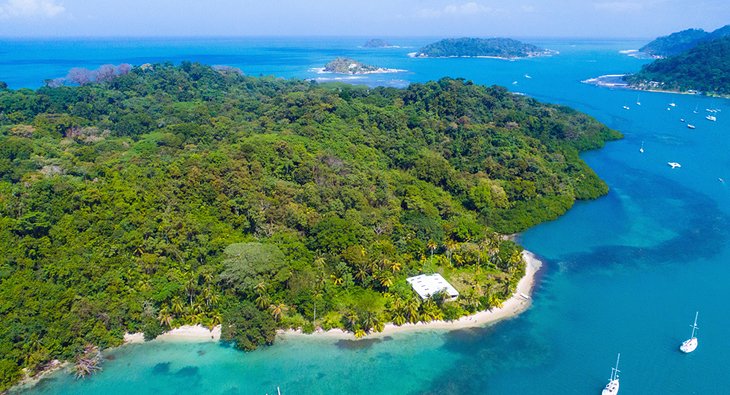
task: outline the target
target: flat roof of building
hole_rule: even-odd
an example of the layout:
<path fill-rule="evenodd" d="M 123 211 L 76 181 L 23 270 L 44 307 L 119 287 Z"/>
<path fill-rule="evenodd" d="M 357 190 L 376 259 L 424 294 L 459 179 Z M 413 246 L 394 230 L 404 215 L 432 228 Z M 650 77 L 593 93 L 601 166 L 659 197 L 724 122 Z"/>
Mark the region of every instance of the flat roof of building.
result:
<path fill-rule="evenodd" d="M 426 275 L 424 274 L 407 278 L 407 282 L 410 283 L 415 292 L 423 299 L 429 298 L 434 294 L 440 291 L 445 291 L 451 298 L 455 298 L 459 295 L 458 291 L 439 274 Z"/>

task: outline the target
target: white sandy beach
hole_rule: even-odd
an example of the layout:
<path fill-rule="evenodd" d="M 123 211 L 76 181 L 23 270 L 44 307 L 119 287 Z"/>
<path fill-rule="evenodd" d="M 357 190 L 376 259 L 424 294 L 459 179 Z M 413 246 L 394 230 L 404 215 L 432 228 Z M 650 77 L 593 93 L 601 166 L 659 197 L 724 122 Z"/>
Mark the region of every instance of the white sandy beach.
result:
<path fill-rule="evenodd" d="M 220 324 L 211 330 L 201 325 L 184 325 L 164 333 L 156 338 L 154 340 L 167 341 L 191 341 L 195 342 L 216 341 L 220 340 L 221 329 Z M 144 343 L 144 337 L 143 333 L 125 333 L 124 338 L 124 344 Z"/>

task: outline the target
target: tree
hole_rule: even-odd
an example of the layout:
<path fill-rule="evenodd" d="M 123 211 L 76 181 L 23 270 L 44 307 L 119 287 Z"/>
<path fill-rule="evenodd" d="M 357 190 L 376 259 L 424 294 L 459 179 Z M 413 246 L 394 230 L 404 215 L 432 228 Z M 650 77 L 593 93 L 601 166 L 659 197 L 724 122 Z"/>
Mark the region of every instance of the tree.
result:
<path fill-rule="evenodd" d="M 251 302 L 245 301 L 225 309 L 222 318 L 221 340 L 235 344 L 236 348 L 247 351 L 253 350 L 262 345 L 269 345 L 273 344 L 276 334 L 276 325 L 272 316 L 267 313 L 257 309 Z"/>
<path fill-rule="evenodd" d="M 225 256 L 224 269 L 220 276 L 222 280 L 240 292 L 251 292 L 259 283 L 280 284 L 287 280 L 291 274 L 284 255 L 278 247 L 274 245 L 255 242 L 230 244 L 224 251 Z"/>

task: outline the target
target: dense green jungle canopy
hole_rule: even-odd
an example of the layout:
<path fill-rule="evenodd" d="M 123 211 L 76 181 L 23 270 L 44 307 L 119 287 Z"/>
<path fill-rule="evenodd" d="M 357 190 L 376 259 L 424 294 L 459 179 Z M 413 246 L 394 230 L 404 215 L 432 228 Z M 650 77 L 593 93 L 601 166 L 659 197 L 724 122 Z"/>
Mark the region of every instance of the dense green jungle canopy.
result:
<path fill-rule="evenodd" d="M 223 325 L 223 338 L 245 350 L 273 342 L 276 328 L 344 328 L 360 336 L 381 329 L 383 324 L 449 319 L 497 305 L 509 297 L 525 269 L 519 246 L 497 235 L 516 232 L 563 214 L 577 199 L 592 199 L 607 193 L 607 187 L 579 157 L 579 151 L 597 148 L 621 136 L 590 117 L 566 107 L 542 104 L 499 87 L 484 87 L 459 79 L 444 79 L 399 89 L 317 84 L 309 81 L 246 77 L 232 69 L 187 63 L 146 65 L 77 86 L 44 87 L 35 91 L 0 89 L 0 390 L 35 372 L 54 359 L 73 360 L 85 350 L 120 345 L 124 333 L 143 331 L 148 339 L 181 324 Z M 462 292 L 459 300 L 447 303 L 440 294 L 421 302 L 406 283 L 408 275 L 440 272 Z"/>

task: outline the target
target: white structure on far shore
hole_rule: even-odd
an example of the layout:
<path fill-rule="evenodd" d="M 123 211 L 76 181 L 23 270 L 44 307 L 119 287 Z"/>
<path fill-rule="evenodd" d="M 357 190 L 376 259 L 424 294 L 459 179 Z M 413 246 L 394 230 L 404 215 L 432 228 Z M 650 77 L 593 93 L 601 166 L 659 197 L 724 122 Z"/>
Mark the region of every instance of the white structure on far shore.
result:
<path fill-rule="evenodd" d="M 422 300 L 426 300 L 438 292 L 441 291 L 445 292 L 448 296 L 447 300 L 455 300 L 459 295 L 458 291 L 439 274 L 426 275 L 424 274 L 407 278 L 407 282 L 410 283 L 415 292 L 419 295 Z"/>

